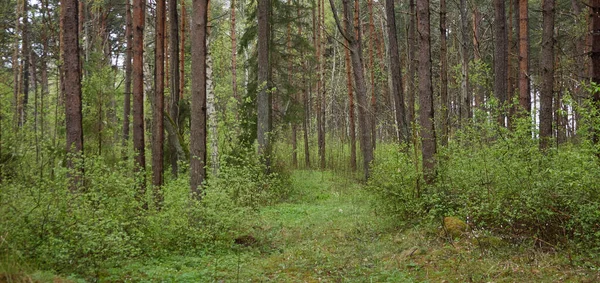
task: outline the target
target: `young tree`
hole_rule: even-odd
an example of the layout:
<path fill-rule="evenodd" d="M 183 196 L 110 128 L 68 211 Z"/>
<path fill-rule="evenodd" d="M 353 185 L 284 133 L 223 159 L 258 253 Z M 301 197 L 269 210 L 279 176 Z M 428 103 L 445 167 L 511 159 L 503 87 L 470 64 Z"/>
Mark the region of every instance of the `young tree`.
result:
<path fill-rule="evenodd" d="M 179 143 L 178 133 L 179 123 L 179 107 L 180 79 L 179 56 L 179 23 L 177 7 L 177 0 L 168 0 L 169 8 L 170 34 L 169 33 L 170 56 L 169 60 L 170 64 L 170 97 L 169 118 L 165 122 L 168 130 L 171 125 L 173 129 L 168 131 L 171 155 L 171 171 L 174 176 L 178 176 L 178 162 L 182 157 L 180 154 L 181 145 Z"/>
<path fill-rule="evenodd" d="M 157 206 L 161 203 L 160 188 L 163 183 L 163 165 L 164 123 L 164 96 L 165 82 L 164 78 L 165 68 L 165 32 L 166 10 L 166 0 L 156 0 L 155 35 L 155 52 L 154 85 L 155 89 L 152 130 L 152 153 L 153 189 Z"/>
<path fill-rule="evenodd" d="M 345 55 L 345 59 L 347 82 L 348 99 L 349 107 L 349 125 L 350 147 L 350 166 L 353 172 L 356 170 L 356 144 L 355 121 L 355 115 L 354 117 L 355 110 L 353 89 L 352 76 L 352 69 L 349 49 L 344 47 Z M 348 28 L 349 27 L 345 27 L 346 33 L 350 32 Z"/>
<path fill-rule="evenodd" d="M 416 0 L 418 24 L 417 31 L 418 36 L 419 58 L 419 62 L 418 66 L 419 78 L 420 107 L 419 116 L 421 134 L 422 150 L 422 158 L 425 181 L 429 183 L 433 182 L 435 175 L 434 171 L 435 167 L 436 141 L 434 126 L 433 91 L 432 82 L 432 72 L 431 49 L 429 0 Z"/>
<path fill-rule="evenodd" d="M 65 98 L 66 122 L 66 150 L 68 154 L 72 154 L 67 158 L 67 168 L 74 170 L 70 186 L 71 191 L 75 191 L 82 181 L 83 167 L 76 167 L 76 159 L 83 156 L 82 103 L 81 80 L 81 75 L 79 51 L 78 10 L 78 0 L 61 0 L 61 20 L 62 24 L 61 43 L 62 41 L 61 55 L 63 59 L 62 70 L 64 79 L 62 91 Z"/>
<path fill-rule="evenodd" d="M 389 39 L 388 50 L 390 57 L 390 64 L 392 92 L 396 111 L 395 114 L 396 126 L 398 127 L 397 132 L 399 142 L 404 142 L 408 141 L 408 129 L 406 121 L 406 116 L 404 102 L 404 98 L 399 55 L 399 51 L 396 30 L 395 7 L 394 0 L 385 0 L 385 8 L 387 19 L 387 34 Z"/>
<path fill-rule="evenodd" d="M 446 19 L 447 17 L 446 0 L 440 0 L 440 70 L 440 97 L 441 103 L 440 112 L 441 112 L 439 116 L 441 120 L 441 143 L 443 146 L 447 145 L 449 136 L 449 119 L 448 112 L 449 114 L 448 87 L 448 69 L 447 46 L 447 34 Z"/>
<path fill-rule="evenodd" d="M 547 149 L 550 145 L 550 141 L 553 135 L 552 128 L 553 117 L 552 112 L 552 106 L 554 94 L 553 90 L 554 86 L 554 8 L 555 0 L 544 0 L 542 4 L 543 22 L 542 47 L 541 60 L 542 83 L 540 97 L 540 126 L 539 130 L 540 138 L 540 149 Z"/>
<path fill-rule="evenodd" d="M 132 24 L 131 5 L 130 0 L 126 0 L 126 4 L 125 6 L 126 12 L 125 16 L 126 22 L 125 32 L 126 42 L 126 47 L 124 64 L 125 70 L 125 75 L 124 82 L 125 86 L 124 95 L 123 123 L 123 134 L 122 141 L 123 147 L 125 147 L 129 138 L 130 129 L 129 128 L 130 123 L 129 119 L 131 108 L 131 87 L 132 65 L 132 43 L 133 39 L 132 28 Z"/>
<path fill-rule="evenodd" d="M 468 23 L 467 7 L 466 0 L 460 0 L 460 7 L 461 29 L 462 40 L 461 45 L 461 60 L 462 58 L 461 67 L 462 74 L 461 85 L 461 92 L 460 113 L 460 117 L 462 120 L 461 124 L 467 122 L 471 115 L 471 95 L 469 85 L 469 64 L 470 56 L 469 49 L 467 44 L 469 40 L 468 30 L 469 32 Z"/>
<path fill-rule="evenodd" d="M 592 82 L 600 85 L 600 33 L 594 32 L 592 35 L 591 59 L 592 71 Z M 594 31 L 600 30 L 600 0 L 592 0 L 590 3 L 590 13 L 592 28 Z M 595 92 L 592 97 L 592 100 L 596 109 L 600 109 L 600 92 Z M 597 130 L 595 130 L 592 137 L 593 141 L 596 146 L 600 141 L 600 135 Z M 600 157 L 600 152 L 596 154 Z"/>
<path fill-rule="evenodd" d="M 207 148 L 206 144 L 207 136 L 207 110 L 206 106 L 207 90 L 207 77 L 206 73 L 207 67 L 207 29 L 208 7 L 208 0 L 193 0 L 191 33 L 192 57 L 192 82 L 191 107 L 190 152 L 191 156 L 190 165 L 190 182 L 192 197 L 199 200 L 202 196 L 202 184 L 206 178 L 206 174 Z"/>

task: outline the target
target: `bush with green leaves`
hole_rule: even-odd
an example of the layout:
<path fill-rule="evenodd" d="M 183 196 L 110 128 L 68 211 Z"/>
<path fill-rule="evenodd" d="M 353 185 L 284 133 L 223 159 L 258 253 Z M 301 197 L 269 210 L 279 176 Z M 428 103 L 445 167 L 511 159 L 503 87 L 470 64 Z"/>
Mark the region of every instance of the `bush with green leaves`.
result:
<path fill-rule="evenodd" d="M 511 131 L 491 123 L 485 123 L 464 127 L 451 141 L 448 147 L 441 149 L 438 154 L 437 180 L 425 188 L 420 198 L 416 198 L 415 185 L 419 177 L 415 172 L 414 160 L 408 154 L 394 149 L 379 147 L 376 161 L 373 165 L 372 176 L 369 187 L 377 193 L 382 207 L 389 212 L 406 220 L 428 218 L 438 220 L 443 216 L 457 215 L 469 220 L 473 227 L 492 231 L 514 241 L 531 240 L 539 244 L 558 246 L 574 243 L 585 248 L 600 249 L 600 241 L 600 185 L 597 178 L 600 174 L 600 165 L 590 142 L 584 141 L 576 145 L 566 144 L 544 151 L 540 151 L 537 139 L 531 137 L 536 134 L 527 118 L 518 121 L 515 129 Z"/>

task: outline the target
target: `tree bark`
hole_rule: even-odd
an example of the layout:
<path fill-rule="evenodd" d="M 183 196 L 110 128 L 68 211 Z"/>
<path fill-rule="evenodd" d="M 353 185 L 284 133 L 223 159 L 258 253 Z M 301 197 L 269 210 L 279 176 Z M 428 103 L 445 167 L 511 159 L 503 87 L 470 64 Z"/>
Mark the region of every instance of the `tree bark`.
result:
<path fill-rule="evenodd" d="M 600 33 L 596 32 L 591 33 L 592 40 L 591 53 L 592 77 L 592 81 L 600 86 Z M 600 30 L 600 0 L 592 0 L 590 3 L 590 18 L 592 26 L 592 30 L 596 31 Z M 592 96 L 592 100 L 596 109 L 600 109 L 600 92 L 595 92 Z M 592 139 L 593 143 L 597 145 L 600 141 L 600 135 L 597 130 L 593 131 Z M 600 153 L 597 153 L 597 156 L 600 157 Z"/>
<path fill-rule="evenodd" d="M 207 36 L 208 0 L 193 0 L 191 33 L 192 57 L 192 79 L 191 110 L 190 149 L 191 153 L 190 168 L 190 181 L 192 197 L 199 200 L 202 196 L 202 187 L 206 177 L 207 147 L 207 127 L 206 123 L 207 115 L 206 101 L 207 97 Z"/>
<path fill-rule="evenodd" d="M 460 7 L 461 29 L 462 40 L 461 47 L 461 56 L 462 62 L 461 69 L 462 73 L 461 86 L 461 105 L 460 109 L 461 124 L 467 122 L 471 116 L 471 96 L 469 82 L 469 63 L 470 57 L 468 45 L 469 38 L 468 31 L 468 20 L 466 0 L 460 0 Z"/>
<path fill-rule="evenodd" d="M 129 130 L 130 124 L 131 98 L 131 87 L 132 65 L 132 45 L 133 41 L 132 26 L 132 20 L 131 7 L 130 0 L 126 0 L 126 31 L 125 29 L 126 45 L 125 58 L 124 62 L 125 72 L 124 85 L 125 83 L 124 98 L 123 123 L 123 137 L 122 142 L 123 148 L 125 148 L 129 139 L 130 129 Z M 123 156 L 125 159 L 125 150 Z"/>
<path fill-rule="evenodd" d="M 179 52 L 179 22 L 177 8 L 177 0 L 169 0 L 169 10 L 170 32 L 169 38 L 170 42 L 170 71 L 171 75 L 170 80 L 170 100 L 169 115 L 175 123 L 175 128 L 179 128 L 179 107 L 180 79 Z M 181 152 L 176 149 L 181 146 L 177 137 L 177 131 L 167 131 L 170 146 L 171 156 L 171 170 L 174 177 L 177 177 L 178 173 L 178 161 L 184 157 L 178 154 Z M 173 137 L 169 136 L 171 135 L 176 135 Z"/>
<path fill-rule="evenodd" d="M 495 40 L 494 49 L 494 93 L 499 102 L 500 107 L 504 107 L 506 104 L 508 96 L 507 90 L 508 84 L 508 63 L 509 59 L 508 48 L 508 34 L 506 29 L 505 0 L 494 0 L 494 7 L 495 15 L 494 24 L 495 34 L 494 42 Z M 504 119 L 505 115 L 501 112 L 499 119 L 500 125 L 505 126 Z"/>
<path fill-rule="evenodd" d="M 347 80 L 347 86 L 349 105 L 349 126 L 350 148 L 350 167 L 352 171 L 356 171 L 356 142 L 355 123 L 355 119 L 354 115 L 355 111 L 353 88 L 352 77 L 352 69 L 349 49 L 344 47 L 345 55 L 346 74 Z M 347 34 L 349 34 L 350 30 L 346 25 L 345 29 Z"/>
<path fill-rule="evenodd" d="M 398 42 L 396 30 L 395 5 L 393 0 L 385 0 L 385 8 L 387 19 L 387 34 L 389 39 L 388 50 L 390 57 L 390 64 L 392 92 L 394 100 L 395 110 L 395 117 L 397 129 L 397 138 L 400 143 L 408 141 L 408 129 L 406 121 L 406 116 L 404 102 L 401 68 L 399 54 Z"/>
<path fill-rule="evenodd" d="M 269 76 L 269 0 L 258 0 L 258 9 L 257 13 L 258 17 L 258 85 L 259 89 L 257 101 L 257 126 L 258 154 L 262 157 L 268 172 L 270 165 L 270 149 L 271 103 L 269 88 L 270 88 L 268 80 Z"/>
<path fill-rule="evenodd" d="M 542 6 L 543 20 L 542 43 L 541 57 L 542 81 L 540 97 L 540 126 L 539 130 L 540 138 L 540 149 L 545 150 L 551 145 L 551 141 L 553 134 L 552 130 L 553 114 L 552 107 L 554 94 L 553 90 L 554 84 L 554 9 L 555 0 L 543 0 Z"/>
<path fill-rule="evenodd" d="M 140 173 L 141 179 L 139 185 L 138 199 L 143 199 L 145 194 L 146 186 L 145 159 L 144 102 L 144 89 L 143 56 L 144 42 L 145 14 L 146 4 L 145 0 L 133 0 L 133 16 L 132 20 L 133 42 L 132 48 L 133 56 L 132 70 L 133 90 L 133 143 L 135 158 L 135 170 Z M 142 201 L 142 206 L 147 209 L 147 204 Z"/>
<path fill-rule="evenodd" d="M 416 0 L 417 9 L 419 44 L 419 63 L 418 67 L 419 75 L 420 110 L 419 116 L 422 146 L 422 157 L 424 176 L 426 183 L 433 183 L 435 176 L 435 165 L 436 143 L 434 124 L 433 92 L 432 83 L 432 72 L 431 49 L 429 0 Z"/>
<path fill-rule="evenodd" d="M 529 80 L 529 67 L 528 20 L 528 0 L 519 0 L 519 103 L 522 111 L 525 111 L 528 116 L 531 111 L 531 100 Z"/>
<path fill-rule="evenodd" d="M 66 124 L 66 151 L 69 155 L 67 158 L 67 166 L 71 171 L 71 179 L 69 185 L 70 191 L 75 192 L 81 184 L 83 177 L 83 166 L 76 161 L 83 156 L 82 106 L 81 75 L 79 51 L 78 12 L 78 0 L 61 0 L 62 45 L 63 71 L 64 81 L 63 94 L 65 98 Z"/>
<path fill-rule="evenodd" d="M 152 135 L 152 156 L 153 184 L 154 199 L 159 209 L 162 202 L 160 188 L 163 184 L 163 180 L 164 134 L 164 98 L 165 80 L 164 76 L 165 72 L 165 32 L 166 10 L 166 0 L 156 0 L 155 35 L 155 57 L 154 80 L 155 92 L 153 112 Z"/>
<path fill-rule="evenodd" d="M 440 78 L 440 97 L 441 103 L 440 112 L 441 112 L 439 116 L 441 120 L 441 142 L 442 146 L 446 146 L 448 144 L 449 132 L 449 117 L 448 112 L 450 105 L 448 99 L 448 69 L 447 46 L 447 30 L 446 23 L 447 17 L 446 0 L 440 0 L 440 49 L 440 61 L 441 65 L 440 67 L 441 71 Z"/>

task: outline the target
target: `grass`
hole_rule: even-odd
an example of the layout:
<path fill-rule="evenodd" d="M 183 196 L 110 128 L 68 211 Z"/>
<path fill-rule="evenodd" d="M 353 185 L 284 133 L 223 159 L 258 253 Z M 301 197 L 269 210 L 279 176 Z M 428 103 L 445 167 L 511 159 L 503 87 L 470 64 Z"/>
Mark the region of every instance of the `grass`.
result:
<path fill-rule="evenodd" d="M 496 243 L 482 247 L 478 242 L 466 239 L 451 242 L 439 237 L 439 227 L 432 225 L 411 226 L 376 214 L 371 195 L 360 185 L 347 178 L 327 172 L 305 171 L 296 171 L 293 175 L 294 196 L 287 202 L 261 209 L 256 218 L 252 220 L 252 230 L 227 249 L 221 249 L 194 255 L 174 255 L 167 257 L 129 262 L 115 268 L 101 271 L 97 275 L 99 281 L 110 282 L 384 282 L 599 282 L 600 277 L 597 271 L 572 266 L 567 255 L 560 253 L 539 252 L 532 248 Z"/>

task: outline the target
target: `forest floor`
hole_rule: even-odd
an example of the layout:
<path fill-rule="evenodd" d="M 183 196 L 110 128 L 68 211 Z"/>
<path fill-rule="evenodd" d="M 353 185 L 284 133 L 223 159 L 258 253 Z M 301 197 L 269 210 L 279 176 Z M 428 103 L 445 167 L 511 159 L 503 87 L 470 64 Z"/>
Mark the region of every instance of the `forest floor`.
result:
<path fill-rule="evenodd" d="M 240 238 L 227 250 L 195 256 L 180 256 L 132 262 L 106 272 L 100 281 L 113 282 L 339 282 L 600 282 L 599 272 L 571 266 L 566 254 L 542 252 L 529 248 L 501 246 L 482 248 L 467 239 L 450 242 L 439 236 L 440 228 L 433 225 L 425 226 L 411 226 L 391 220 L 376 214 L 373 198 L 362 186 L 348 178 L 333 174 L 313 171 L 294 171 L 293 176 L 294 195 L 288 202 L 262 208 L 254 221 L 252 234 Z"/>

